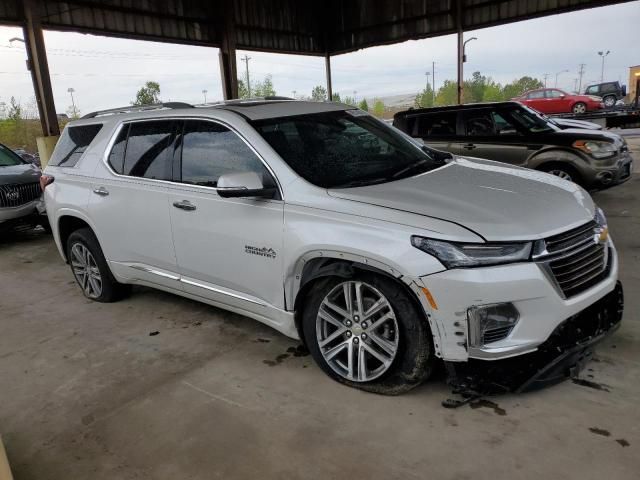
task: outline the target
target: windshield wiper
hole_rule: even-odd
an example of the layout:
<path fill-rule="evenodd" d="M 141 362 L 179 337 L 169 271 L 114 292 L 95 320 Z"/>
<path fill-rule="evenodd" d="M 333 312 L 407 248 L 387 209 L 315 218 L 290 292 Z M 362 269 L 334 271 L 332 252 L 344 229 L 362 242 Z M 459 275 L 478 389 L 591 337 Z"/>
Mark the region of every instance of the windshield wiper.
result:
<path fill-rule="evenodd" d="M 403 174 L 413 170 L 418 167 L 426 163 L 431 163 L 428 161 L 430 160 L 422 159 L 409 165 L 392 174 L 390 178 L 393 179 L 397 178 Z"/>

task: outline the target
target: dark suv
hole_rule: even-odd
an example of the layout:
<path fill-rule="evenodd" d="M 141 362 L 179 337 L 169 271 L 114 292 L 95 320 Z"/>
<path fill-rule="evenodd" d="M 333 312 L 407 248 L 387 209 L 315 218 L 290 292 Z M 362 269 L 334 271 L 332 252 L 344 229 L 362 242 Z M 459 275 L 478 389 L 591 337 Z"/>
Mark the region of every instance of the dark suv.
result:
<path fill-rule="evenodd" d="M 547 172 L 588 187 L 611 185 L 630 179 L 632 168 L 632 159 L 625 140 L 621 136 L 607 132 L 578 129 L 560 129 L 537 112 L 516 102 L 498 102 L 422 109 L 412 109 L 395 114 L 393 125 L 414 138 L 420 139 L 428 146 L 457 155 L 488 159 Z"/>
<path fill-rule="evenodd" d="M 622 85 L 617 81 L 613 82 L 608 82 L 586 86 L 585 95 L 592 95 L 602 97 L 604 105 L 607 108 L 614 107 L 617 101 L 622 99 L 627 95 L 626 86 Z"/>

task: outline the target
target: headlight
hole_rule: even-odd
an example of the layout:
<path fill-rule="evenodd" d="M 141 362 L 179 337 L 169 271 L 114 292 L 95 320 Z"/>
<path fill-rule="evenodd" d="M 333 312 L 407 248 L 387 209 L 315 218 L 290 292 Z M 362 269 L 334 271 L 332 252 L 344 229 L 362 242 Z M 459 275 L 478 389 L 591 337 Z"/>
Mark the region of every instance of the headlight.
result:
<path fill-rule="evenodd" d="M 573 147 L 581 150 L 589 154 L 595 158 L 600 159 L 610 157 L 615 155 L 617 150 L 614 144 L 609 142 L 596 141 L 588 140 L 576 140 L 572 145 Z"/>
<path fill-rule="evenodd" d="M 596 206 L 595 211 L 595 218 L 594 218 L 599 227 L 604 228 L 608 227 L 607 226 L 607 222 L 606 217 L 602 209 Z"/>
<path fill-rule="evenodd" d="M 531 243 L 455 243 L 415 236 L 411 236 L 411 242 L 413 246 L 436 257 L 446 268 L 488 266 L 525 261 L 529 259 L 531 251 Z"/>

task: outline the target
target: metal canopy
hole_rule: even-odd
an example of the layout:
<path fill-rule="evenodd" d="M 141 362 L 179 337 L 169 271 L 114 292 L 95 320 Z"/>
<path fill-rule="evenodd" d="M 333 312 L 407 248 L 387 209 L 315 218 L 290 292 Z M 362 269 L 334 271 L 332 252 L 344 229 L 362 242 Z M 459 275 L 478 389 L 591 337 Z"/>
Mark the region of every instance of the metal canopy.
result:
<path fill-rule="evenodd" d="M 261 0 L 81 0 L 69 1 L 47 0 L 30 0 L 34 16 L 39 17 L 43 28 L 149 40 L 220 47 L 224 44 L 226 31 L 234 37 L 228 39 L 239 49 L 312 55 L 331 55 L 348 52 L 367 47 L 429 37 L 469 30 L 570 11 L 620 3 L 626 0 Z M 25 24 L 23 0 L 1 0 L 0 5 L 0 23 Z"/>

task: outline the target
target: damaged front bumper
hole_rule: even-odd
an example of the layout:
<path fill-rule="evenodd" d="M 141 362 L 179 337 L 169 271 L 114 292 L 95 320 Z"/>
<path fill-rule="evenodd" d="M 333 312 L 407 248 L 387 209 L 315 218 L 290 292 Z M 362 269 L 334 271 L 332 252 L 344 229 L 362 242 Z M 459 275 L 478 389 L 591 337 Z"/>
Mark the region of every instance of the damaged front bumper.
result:
<path fill-rule="evenodd" d="M 548 339 L 533 352 L 511 358 L 491 361 L 472 359 L 465 363 L 455 362 L 445 362 L 448 374 L 448 381 L 456 393 L 462 394 L 466 397 L 488 395 L 500 393 L 532 391 L 547 385 L 558 383 L 568 378 L 575 377 L 591 358 L 594 346 L 617 329 L 621 322 L 623 310 L 623 287 L 618 281 L 614 290 L 590 306 L 562 322 L 553 332 Z"/>

